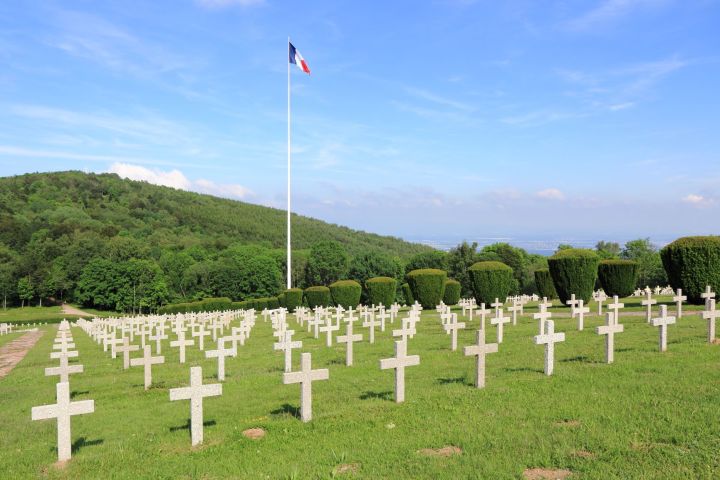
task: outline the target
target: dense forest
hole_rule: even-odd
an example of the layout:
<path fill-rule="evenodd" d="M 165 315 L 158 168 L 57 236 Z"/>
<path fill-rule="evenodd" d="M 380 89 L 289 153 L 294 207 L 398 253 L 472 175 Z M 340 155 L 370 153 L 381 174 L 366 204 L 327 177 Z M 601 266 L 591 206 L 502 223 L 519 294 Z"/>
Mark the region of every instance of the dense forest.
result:
<path fill-rule="evenodd" d="M 238 298 L 248 294 L 253 286 L 252 278 L 239 286 L 235 269 L 268 268 L 268 258 L 274 262 L 267 288 L 279 290 L 284 283 L 286 213 L 281 210 L 123 179 L 113 174 L 94 174 L 67 172 L 30 174 L 0 179 L 0 291 L 3 301 L 23 304 L 32 300 L 39 302 L 52 298 L 77 301 L 87 305 L 124 310 L 153 306 L 168 301 L 220 294 Z M 432 250 L 428 247 L 391 237 L 371 234 L 293 214 L 294 285 L 305 284 L 305 267 L 312 246 L 323 241 L 337 243 L 351 259 L 368 252 L 390 258 L 400 265 L 415 254 Z M 101 298 L 100 291 L 115 293 Z"/>
<path fill-rule="evenodd" d="M 0 299 L 4 305 L 42 304 L 51 301 L 73 301 L 89 307 L 126 312 L 152 312 L 163 304 L 224 296 L 237 301 L 277 295 L 285 288 L 285 211 L 123 179 L 113 174 L 88 174 L 80 172 L 60 172 L 0 178 Z M 514 282 L 511 293 L 535 293 L 534 271 L 548 267 L 546 258 L 502 242 L 482 247 L 464 242 L 447 253 L 394 238 L 365 233 L 294 214 L 293 219 L 293 286 L 303 288 L 349 278 L 362 283 L 375 276 L 395 277 L 401 285 L 405 280 L 405 273 L 418 268 L 440 268 L 460 282 L 463 296 L 472 294 L 469 267 L 479 260 L 498 260 L 513 268 Z M 602 258 L 626 258 L 638 261 L 638 286 L 667 283 L 657 250 L 646 238 L 624 244 L 599 242 L 595 249 Z M 402 301 L 402 289 L 398 289 L 398 300 Z"/>

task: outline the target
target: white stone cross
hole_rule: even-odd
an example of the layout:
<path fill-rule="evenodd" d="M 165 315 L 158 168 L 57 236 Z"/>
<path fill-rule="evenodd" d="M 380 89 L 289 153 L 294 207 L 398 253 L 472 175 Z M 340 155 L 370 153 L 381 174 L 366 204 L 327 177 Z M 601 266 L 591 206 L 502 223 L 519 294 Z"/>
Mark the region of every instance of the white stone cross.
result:
<path fill-rule="evenodd" d="M 551 319 L 553 313 L 547 310 L 547 303 L 541 303 L 538 305 L 539 309 L 538 313 L 533 314 L 533 318 L 539 321 L 539 335 L 543 335 L 545 332 L 545 322 Z"/>
<path fill-rule="evenodd" d="M 74 365 L 69 365 L 68 358 L 67 356 L 61 356 L 60 359 L 60 365 L 57 367 L 53 367 L 45 368 L 45 376 L 60 375 L 60 383 L 69 383 L 69 375 L 77 373 L 83 373 L 83 365 L 78 364 Z"/>
<path fill-rule="evenodd" d="M 169 389 L 170 401 L 186 400 L 190 400 L 190 410 L 191 416 L 190 420 L 191 442 L 193 447 L 203 442 L 203 398 L 213 396 L 220 396 L 222 393 L 222 384 L 202 384 L 202 367 L 191 367 L 190 374 L 190 387 Z"/>
<path fill-rule="evenodd" d="M 582 331 L 584 328 L 584 315 L 590 313 L 589 307 L 584 307 L 584 299 L 579 299 L 577 309 L 576 307 L 575 311 L 577 315 L 578 324 L 577 322 L 578 331 Z"/>
<path fill-rule="evenodd" d="M 143 357 L 131 359 L 130 366 L 144 366 L 144 386 L 145 390 L 148 390 L 152 383 L 152 365 L 160 364 L 164 364 L 164 357 L 162 356 L 152 357 L 151 346 L 147 345 L 143 348 Z"/>
<path fill-rule="evenodd" d="M 615 314 L 612 312 L 606 312 L 606 325 L 596 327 L 596 333 L 602 335 L 606 335 L 606 363 L 610 364 L 614 362 L 614 335 L 617 333 L 622 333 L 624 330 L 624 325 L 618 323 Z"/>
<path fill-rule="evenodd" d="M 151 334 L 149 337 L 150 342 L 151 341 L 155 341 L 156 343 L 156 354 L 159 355 L 161 354 L 161 346 L 162 340 L 164 340 L 168 338 L 168 336 L 163 332 L 162 332 L 158 329 L 155 334 Z"/>
<path fill-rule="evenodd" d="M 507 308 L 507 312 L 508 311 L 512 313 L 512 323 L 513 325 L 517 325 L 517 316 L 518 312 L 522 310 L 522 304 L 520 303 L 516 300 L 513 300 L 513 305 Z"/>
<path fill-rule="evenodd" d="M 485 308 L 485 303 L 481 303 L 480 307 L 477 308 L 477 312 L 476 312 L 480 317 L 480 329 L 484 330 L 485 328 L 485 323 L 486 317 L 490 312 L 490 310 Z"/>
<path fill-rule="evenodd" d="M 384 325 L 384 318 L 381 322 L 377 320 L 374 314 L 372 314 L 363 322 L 362 326 L 369 329 L 369 343 L 374 344 L 375 338 L 375 327 L 379 325 L 382 329 Z M 383 310 L 378 316 L 387 317 L 387 316 Z"/>
<path fill-rule="evenodd" d="M 561 342 L 565 341 L 565 334 L 561 332 L 557 333 L 554 332 L 554 322 L 551 320 L 546 320 L 546 333 L 534 337 L 534 341 L 536 345 L 545 344 L 545 360 L 544 371 L 545 375 L 552 375 L 554 368 L 554 344 L 557 342 Z"/>
<path fill-rule="evenodd" d="M 673 301 L 676 302 L 676 316 L 678 320 L 682 318 L 682 306 L 683 302 L 687 300 L 687 296 L 683 295 L 682 293 L 682 289 L 677 289 L 677 291 L 676 296 L 673 297 Z"/>
<path fill-rule="evenodd" d="M 284 350 L 284 372 L 292 372 L 292 350 L 295 348 L 302 348 L 302 341 L 292 341 L 292 331 L 286 331 L 284 337 L 278 342 L 274 344 L 274 350 Z"/>
<path fill-rule="evenodd" d="M 181 364 L 185 364 L 186 354 L 186 346 L 194 346 L 194 340 L 185 340 L 185 330 L 180 330 L 177 332 L 178 340 L 174 341 L 171 341 L 170 346 L 179 348 L 179 359 Z"/>
<path fill-rule="evenodd" d="M 201 322 L 199 326 L 197 331 L 192 332 L 192 337 L 198 337 L 198 346 L 201 351 L 204 350 L 204 338 L 211 335 L 211 333 L 205 329 L 205 325 Z"/>
<path fill-rule="evenodd" d="M 716 310 L 716 300 L 713 298 L 709 298 L 709 306 L 708 310 L 702 312 L 702 318 L 708 320 L 708 342 L 712 344 L 714 342 L 716 334 L 715 335 L 716 327 L 716 320 L 720 315 L 720 311 Z"/>
<path fill-rule="evenodd" d="M 395 358 L 380 359 L 380 369 L 395 369 L 395 402 L 400 403 L 404 402 L 405 396 L 405 367 L 420 365 L 420 357 L 417 355 L 407 355 L 407 340 L 395 341 Z"/>
<path fill-rule="evenodd" d="M 326 333 L 326 346 L 331 348 L 333 338 L 332 336 L 334 331 L 339 331 L 340 327 L 339 324 L 333 324 L 332 319 L 328 318 L 325 326 L 319 328 L 319 332 Z"/>
<path fill-rule="evenodd" d="M 652 305 L 657 304 L 657 300 L 652 298 L 652 291 L 648 289 L 646 292 L 646 298 L 641 301 L 641 305 L 647 307 L 646 312 L 646 320 L 649 324 L 652 320 Z"/>
<path fill-rule="evenodd" d="M 126 371 L 130 365 L 130 352 L 137 351 L 139 350 L 139 346 L 135 345 L 130 345 L 129 338 L 123 336 L 122 342 L 122 346 L 115 348 L 116 352 L 120 352 L 123 353 L 123 367 Z"/>
<path fill-rule="evenodd" d="M 660 327 L 659 332 L 659 349 L 661 352 L 665 352 L 667 348 L 667 329 L 668 325 L 675 324 L 677 319 L 673 316 L 667 316 L 667 305 L 660 305 L 660 317 L 652 319 L 652 326 Z"/>
<path fill-rule="evenodd" d="M 362 334 L 353 334 L 353 321 L 348 321 L 346 328 L 346 335 L 336 337 L 337 343 L 346 343 L 346 366 L 353 366 L 353 345 L 355 341 L 362 341 Z M 349 311 L 352 313 L 352 310 Z"/>
<path fill-rule="evenodd" d="M 604 291 L 600 291 L 595 297 L 595 299 L 598 305 L 598 315 L 602 315 L 602 312 L 603 302 L 608 299 L 608 298 Z"/>
<path fill-rule="evenodd" d="M 498 314 L 499 309 L 503 306 L 503 302 L 500 302 L 498 298 L 496 298 L 494 303 L 491 303 L 490 306 L 494 308 L 495 308 L 495 316 L 499 315 Z"/>
<path fill-rule="evenodd" d="M 613 303 L 609 304 L 608 305 L 608 309 L 614 310 L 613 311 L 614 317 L 614 321 L 619 324 L 619 310 L 624 307 L 624 303 L 620 303 L 617 295 L 613 295 Z"/>
<path fill-rule="evenodd" d="M 222 337 L 217 339 L 217 350 L 209 350 L 205 352 L 207 358 L 217 358 L 218 364 L 218 381 L 225 381 L 225 359 L 229 356 L 236 356 L 237 352 L 236 347 L 226 348 L 225 345 L 227 337 Z"/>
<path fill-rule="evenodd" d="M 407 341 L 408 337 L 410 337 L 412 330 L 409 325 L 408 319 L 402 319 L 401 325 L 401 329 L 397 329 L 392 331 L 392 337 L 401 337 L 401 341 Z"/>
<path fill-rule="evenodd" d="M 385 325 L 386 321 L 389 317 L 388 312 L 387 314 L 385 310 L 382 306 L 381 308 L 377 316 L 377 317 L 380 322 L 381 332 L 385 332 Z"/>
<path fill-rule="evenodd" d="M 454 351 L 457 349 L 457 342 L 458 330 L 463 329 L 467 326 L 464 322 L 458 322 L 457 313 L 452 313 L 449 322 L 444 325 L 443 327 L 447 334 L 451 334 L 451 350 Z"/>
<path fill-rule="evenodd" d="M 56 404 L 33 407 L 31 413 L 31 420 L 41 420 L 55 418 L 57 419 L 57 437 L 58 461 L 65 461 L 70 459 L 72 446 L 71 439 L 71 416 L 92 413 L 94 412 L 94 400 L 88 400 L 73 402 L 70 401 L 70 390 L 68 382 L 61 382 L 56 385 Z"/>
<path fill-rule="evenodd" d="M 311 363 L 311 353 L 301 353 L 301 370 L 297 372 L 283 373 L 283 384 L 290 384 L 301 383 L 301 389 L 300 412 L 302 422 L 309 422 L 312 418 L 312 381 L 325 380 L 329 379 L 329 369 L 320 369 L 312 370 Z"/>
<path fill-rule="evenodd" d="M 482 388 L 485 386 L 485 354 L 498 352 L 498 344 L 485 344 L 485 330 L 478 330 L 476 344 L 469 346 L 465 346 L 463 350 L 465 356 L 476 356 L 476 388 Z"/>
<path fill-rule="evenodd" d="M 706 310 L 709 306 L 709 300 L 715 298 L 716 294 L 712 290 L 711 286 L 707 284 L 705 292 L 699 296 L 705 300 L 705 306 Z"/>
<path fill-rule="evenodd" d="M 503 342 L 504 324 L 508 324 L 512 320 L 508 317 L 504 317 L 503 310 L 501 307 L 496 313 L 496 317 L 490 320 L 491 325 L 497 325 L 497 343 L 499 344 Z"/>
<path fill-rule="evenodd" d="M 573 292 L 573 294 L 571 294 L 571 298 L 565 302 L 571 309 L 571 318 L 575 318 L 576 312 L 575 308 L 578 304 L 578 299 L 577 301 L 576 296 Z"/>

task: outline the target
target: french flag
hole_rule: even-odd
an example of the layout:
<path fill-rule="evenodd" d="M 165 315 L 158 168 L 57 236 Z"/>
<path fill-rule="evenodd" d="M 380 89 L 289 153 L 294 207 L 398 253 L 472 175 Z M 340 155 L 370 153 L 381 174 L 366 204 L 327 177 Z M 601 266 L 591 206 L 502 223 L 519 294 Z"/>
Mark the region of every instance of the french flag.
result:
<path fill-rule="evenodd" d="M 310 74 L 310 70 L 300 52 L 296 49 L 292 43 L 289 43 L 289 62 L 298 66 L 304 73 Z"/>

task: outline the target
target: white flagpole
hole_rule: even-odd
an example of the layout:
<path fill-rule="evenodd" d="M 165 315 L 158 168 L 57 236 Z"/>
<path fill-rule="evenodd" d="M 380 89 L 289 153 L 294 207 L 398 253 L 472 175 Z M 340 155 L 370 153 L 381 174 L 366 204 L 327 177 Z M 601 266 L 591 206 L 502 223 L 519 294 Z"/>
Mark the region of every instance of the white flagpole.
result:
<path fill-rule="evenodd" d="M 288 98 L 287 139 L 288 143 L 287 160 L 287 166 L 288 170 L 287 179 L 287 287 L 288 289 L 292 288 L 291 271 L 291 95 L 290 72 L 290 64 L 289 60 L 290 46 L 290 37 L 288 37 L 288 58 L 286 58 L 287 65 L 288 81 Z"/>

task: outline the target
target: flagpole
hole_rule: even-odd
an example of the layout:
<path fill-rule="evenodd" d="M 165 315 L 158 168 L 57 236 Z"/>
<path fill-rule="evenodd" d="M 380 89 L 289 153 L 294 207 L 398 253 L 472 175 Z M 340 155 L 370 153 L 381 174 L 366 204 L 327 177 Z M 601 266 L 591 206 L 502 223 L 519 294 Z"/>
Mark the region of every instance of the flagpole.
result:
<path fill-rule="evenodd" d="M 288 58 L 286 58 L 287 68 L 287 79 L 288 89 L 287 93 L 288 97 L 287 122 L 287 139 L 288 143 L 287 158 L 287 166 L 288 170 L 287 177 L 287 287 L 289 290 L 292 286 L 291 275 L 291 95 L 290 72 L 290 64 L 289 60 L 290 46 L 290 37 L 288 37 Z"/>

